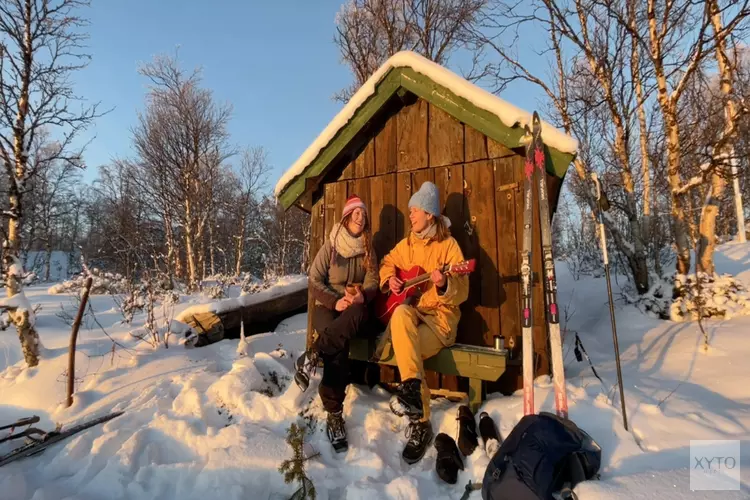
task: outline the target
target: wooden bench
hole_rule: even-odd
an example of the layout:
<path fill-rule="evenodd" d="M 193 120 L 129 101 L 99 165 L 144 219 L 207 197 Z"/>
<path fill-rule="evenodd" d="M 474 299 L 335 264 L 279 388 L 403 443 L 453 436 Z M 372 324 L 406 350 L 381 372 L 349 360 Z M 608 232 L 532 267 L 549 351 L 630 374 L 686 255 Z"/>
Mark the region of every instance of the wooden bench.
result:
<path fill-rule="evenodd" d="M 483 381 L 495 382 L 505 372 L 508 353 L 507 349 L 498 350 L 488 347 L 470 345 L 458 343 L 441 350 L 438 354 L 424 361 L 425 369 L 432 370 L 445 375 L 452 375 L 464 377 L 469 379 L 469 391 L 468 395 L 469 403 L 472 412 L 476 412 L 483 402 Z M 350 344 L 350 359 L 362 361 L 370 361 L 378 340 L 374 338 L 354 338 Z M 390 355 L 378 363 L 393 366 L 397 365 L 394 352 L 390 348 Z"/>

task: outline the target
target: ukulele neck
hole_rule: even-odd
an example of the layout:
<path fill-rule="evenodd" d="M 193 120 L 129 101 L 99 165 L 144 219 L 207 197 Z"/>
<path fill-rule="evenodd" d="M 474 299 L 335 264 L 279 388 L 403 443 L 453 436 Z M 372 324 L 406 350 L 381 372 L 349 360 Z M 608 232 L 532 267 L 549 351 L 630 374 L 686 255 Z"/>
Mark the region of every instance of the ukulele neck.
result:
<path fill-rule="evenodd" d="M 403 287 L 404 289 L 412 287 L 420 284 L 430 280 L 431 273 L 425 273 L 403 283 Z M 442 272 L 447 275 L 450 274 L 450 270 L 441 269 Z"/>

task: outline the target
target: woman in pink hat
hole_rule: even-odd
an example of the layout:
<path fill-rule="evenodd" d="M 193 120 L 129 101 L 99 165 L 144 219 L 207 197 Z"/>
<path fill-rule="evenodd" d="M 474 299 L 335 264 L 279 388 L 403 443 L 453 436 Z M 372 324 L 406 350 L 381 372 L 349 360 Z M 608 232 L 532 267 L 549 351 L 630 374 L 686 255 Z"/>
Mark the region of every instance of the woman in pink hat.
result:
<path fill-rule="evenodd" d="M 314 332 L 312 345 L 296 362 L 295 381 L 304 392 L 309 385 L 309 378 L 319 361 L 323 361 L 324 370 L 319 392 L 324 407 L 327 412 L 327 434 L 336 452 L 346 452 L 348 445 L 343 415 L 343 404 L 345 397 L 345 390 L 349 383 L 349 341 L 357 332 L 367 317 L 368 303 L 375 297 L 378 287 L 377 258 L 373 250 L 370 226 L 366 206 L 358 196 L 354 195 L 347 199 L 340 223 L 335 224 L 329 236 L 317 254 L 309 272 L 310 285 L 315 302 L 312 320 Z"/>

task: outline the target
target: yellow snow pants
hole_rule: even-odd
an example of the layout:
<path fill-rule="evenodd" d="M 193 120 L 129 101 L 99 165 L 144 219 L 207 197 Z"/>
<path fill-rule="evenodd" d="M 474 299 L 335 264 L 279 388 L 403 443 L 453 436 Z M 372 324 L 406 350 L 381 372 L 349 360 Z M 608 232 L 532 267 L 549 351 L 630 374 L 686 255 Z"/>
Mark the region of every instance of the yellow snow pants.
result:
<path fill-rule="evenodd" d="M 424 412 L 424 418 L 420 421 L 427 421 L 430 417 L 430 391 L 424 376 L 423 360 L 431 357 L 438 353 L 445 345 L 439 338 L 432 328 L 422 322 L 414 307 L 402 305 L 395 309 L 389 323 L 392 344 L 401 378 L 402 381 L 412 378 L 422 379 L 421 390 Z"/>

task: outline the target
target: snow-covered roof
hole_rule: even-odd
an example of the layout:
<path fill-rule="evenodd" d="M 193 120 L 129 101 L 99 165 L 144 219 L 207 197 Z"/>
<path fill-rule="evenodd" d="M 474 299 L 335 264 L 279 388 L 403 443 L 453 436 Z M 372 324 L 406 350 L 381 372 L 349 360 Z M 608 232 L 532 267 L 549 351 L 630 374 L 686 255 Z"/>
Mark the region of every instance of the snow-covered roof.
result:
<path fill-rule="evenodd" d="M 468 81 L 451 71 L 411 51 L 401 51 L 392 56 L 369 78 L 315 140 L 282 176 L 276 185 L 274 193 L 277 197 L 291 181 L 304 172 L 326 146 L 335 138 L 337 134 L 352 118 L 356 112 L 375 92 L 377 85 L 392 68 L 410 68 L 469 101 L 476 106 L 495 115 L 508 127 L 531 125 L 532 113 L 517 107 Z M 575 154 L 578 148 L 577 140 L 543 121 L 542 126 L 542 138 L 546 145 L 564 153 Z"/>

